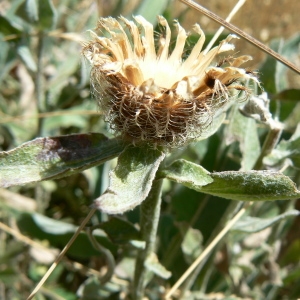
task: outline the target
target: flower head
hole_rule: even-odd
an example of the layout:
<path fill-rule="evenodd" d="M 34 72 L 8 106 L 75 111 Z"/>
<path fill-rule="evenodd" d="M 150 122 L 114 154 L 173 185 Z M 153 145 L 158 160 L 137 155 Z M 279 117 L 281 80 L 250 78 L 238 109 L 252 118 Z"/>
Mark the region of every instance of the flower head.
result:
<path fill-rule="evenodd" d="M 195 25 L 193 29 L 200 37 L 187 58 L 182 59 L 187 37 L 186 31 L 176 21 L 177 37 L 174 49 L 170 53 L 171 30 L 165 18 L 158 16 L 159 24 L 164 28 L 165 34 L 155 42 L 153 26 L 141 16 L 136 16 L 132 22 L 122 17 L 118 20 L 110 17 L 100 19 L 98 29 L 105 31 L 107 36 L 100 37 L 93 33 L 93 40 L 84 46 L 83 53 L 92 65 L 91 78 L 93 92 L 97 99 L 101 110 L 110 124 L 111 128 L 134 143 L 145 142 L 150 144 L 171 147 L 179 146 L 205 135 L 214 117 L 224 111 L 233 98 L 232 91 L 248 90 L 239 82 L 248 79 L 256 80 L 254 75 L 239 66 L 252 58 L 248 56 L 243 56 L 225 59 L 216 66 L 210 66 L 213 60 L 217 54 L 234 49 L 233 45 L 227 43 L 236 36 L 230 35 L 216 47 L 207 52 L 202 50 L 205 39 L 204 34 L 199 25 Z"/>

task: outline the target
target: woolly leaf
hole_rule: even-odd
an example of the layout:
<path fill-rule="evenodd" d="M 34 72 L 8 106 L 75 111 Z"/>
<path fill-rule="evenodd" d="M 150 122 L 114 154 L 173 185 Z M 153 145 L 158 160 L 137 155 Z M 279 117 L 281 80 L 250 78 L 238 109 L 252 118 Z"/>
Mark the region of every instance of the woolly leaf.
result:
<path fill-rule="evenodd" d="M 110 184 L 106 192 L 101 196 L 95 200 L 95 206 L 106 213 L 113 214 L 122 213 L 133 208 L 141 203 L 147 196 L 149 192 L 157 170 L 165 155 L 165 154 L 158 150 L 133 147 L 129 147 L 119 156 L 116 168 L 110 173 Z"/>
<path fill-rule="evenodd" d="M 300 191 L 297 190 L 293 181 L 288 177 L 279 172 L 263 171 L 250 171 L 246 172 L 234 171 L 226 171 L 228 172 L 212 173 L 210 174 L 214 181 L 209 185 L 201 187 L 199 191 L 228 199 L 243 201 L 255 201 L 278 200 L 285 200 L 298 198 L 300 195 Z"/>
<path fill-rule="evenodd" d="M 0 187 L 6 187 L 35 182 L 43 180 L 54 179 L 71 175 L 77 173 L 94 166 L 99 165 L 119 155 L 125 146 L 121 142 L 116 139 L 109 139 L 101 134 L 93 133 L 87 134 L 80 134 L 52 137 L 38 138 L 22 145 L 12 150 L 5 152 L 0 152 Z"/>
<path fill-rule="evenodd" d="M 288 177 L 278 172 L 264 171 L 250 171 L 246 172 L 238 171 L 231 171 L 210 173 L 200 166 L 196 164 L 183 160 L 179 160 L 174 162 L 171 166 L 159 173 L 159 177 L 164 177 L 182 184 L 197 191 L 217 196 L 228 199 L 243 201 L 257 201 L 294 199 L 299 197 L 300 193 L 296 188 L 294 182 Z"/>
<path fill-rule="evenodd" d="M 182 159 L 178 159 L 167 168 L 159 172 L 158 177 L 163 178 L 167 178 L 171 180 L 182 184 L 192 189 L 197 189 L 202 186 L 206 185 L 213 182 L 213 180 L 209 174 L 209 172 L 199 165 Z"/>

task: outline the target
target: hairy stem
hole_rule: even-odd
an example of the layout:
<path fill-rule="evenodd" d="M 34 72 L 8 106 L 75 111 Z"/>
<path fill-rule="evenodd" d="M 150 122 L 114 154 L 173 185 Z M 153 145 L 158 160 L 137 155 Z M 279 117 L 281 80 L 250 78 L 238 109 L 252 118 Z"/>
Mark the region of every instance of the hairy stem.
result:
<path fill-rule="evenodd" d="M 142 237 L 146 244 L 144 249 L 140 250 L 138 254 L 136 262 L 132 294 L 134 300 L 139 300 L 143 299 L 145 287 L 147 283 L 147 277 L 148 273 L 145 267 L 145 261 L 154 250 L 157 230 L 160 215 L 161 199 L 161 191 L 163 179 L 153 181 L 151 190 L 148 196 L 145 201 L 141 204 L 140 209 L 140 224 Z"/>

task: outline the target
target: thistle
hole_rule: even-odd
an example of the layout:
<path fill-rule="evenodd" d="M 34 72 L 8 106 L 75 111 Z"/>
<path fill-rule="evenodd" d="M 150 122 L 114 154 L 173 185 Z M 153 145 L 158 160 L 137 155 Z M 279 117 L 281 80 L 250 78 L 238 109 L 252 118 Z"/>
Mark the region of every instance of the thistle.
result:
<path fill-rule="evenodd" d="M 93 40 L 83 46 L 83 54 L 92 64 L 91 79 L 93 93 L 98 101 L 100 109 L 113 130 L 124 138 L 136 144 L 145 142 L 151 145 L 171 148 L 183 145 L 193 140 L 210 135 L 210 126 L 214 118 L 223 113 L 237 96 L 238 92 L 243 91 L 248 95 L 248 91 L 241 83 L 249 79 L 257 81 L 254 74 L 243 69 L 240 65 L 251 59 L 250 55 L 224 59 L 215 66 L 210 66 L 216 55 L 234 49 L 233 45 L 228 42 L 236 36 L 230 35 L 216 47 L 208 51 L 201 51 L 206 37 L 198 24 L 193 27 L 194 32 L 199 35 L 199 39 L 186 59 L 182 59 L 188 34 L 175 20 L 177 32 L 176 45 L 170 54 L 171 30 L 165 18 L 158 16 L 158 22 L 164 29 L 164 34 L 155 42 L 153 26 L 141 16 L 136 16 L 132 22 L 122 17 L 117 20 L 111 17 L 100 19 L 97 29 L 110 37 L 100 37 L 92 32 Z"/>

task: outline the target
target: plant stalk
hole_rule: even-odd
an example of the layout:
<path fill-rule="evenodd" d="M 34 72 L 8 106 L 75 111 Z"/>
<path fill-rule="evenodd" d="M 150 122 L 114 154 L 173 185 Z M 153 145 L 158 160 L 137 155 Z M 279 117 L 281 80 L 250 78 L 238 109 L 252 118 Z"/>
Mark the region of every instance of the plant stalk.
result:
<path fill-rule="evenodd" d="M 254 170 L 258 170 L 262 169 L 263 165 L 263 158 L 269 154 L 270 154 L 273 149 L 274 149 L 278 142 L 282 132 L 282 129 L 280 125 L 274 127 L 269 129 L 271 130 L 269 131 L 262 148 L 260 155 L 257 160 L 254 167 L 253 168 Z"/>
<path fill-rule="evenodd" d="M 154 250 L 158 224 L 160 215 L 161 201 L 161 193 L 163 180 L 161 179 L 159 180 L 154 180 L 151 190 L 148 196 L 145 201 L 141 204 L 140 209 L 140 223 L 142 239 L 144 240 L 146 244 L 144 249 L 140 250 L 137 256 L 133 285 L 132 290 L 132 296 L 133 300 L 139 300 L 143 299 L 145 289 L 147 282 L 148 272 L 145 266 L 145 261 Z"/>
<path fill-rule="evenodd" d="M 38 37 L 37 56 L 37 69 L 35 81 L 36 91 L 36 95 L 38 114 L 45 112 L 44 111 L 44 100 L 43 79 L 43 64 L 44 44 L 44 37 L 43 32 L 40 32 Z M 41 136 L 42 132 L 43 122 L 43 118 L 38 117 L 38 129 L 37 136 Z"/>

